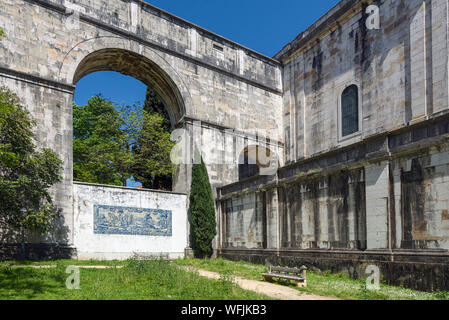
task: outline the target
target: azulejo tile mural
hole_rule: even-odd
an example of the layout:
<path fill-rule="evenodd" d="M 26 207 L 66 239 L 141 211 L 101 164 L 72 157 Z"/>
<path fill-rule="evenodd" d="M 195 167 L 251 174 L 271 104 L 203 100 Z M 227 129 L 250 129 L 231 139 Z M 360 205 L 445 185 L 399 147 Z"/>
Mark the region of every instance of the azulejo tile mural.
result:
<path fill-rule="evenodd" d="M 94 234 L 127 235 L 156 236 L 164 236 L 168 237 L 172 236 L 172 211 L 156 209 L 148 209 L 99 205 L 94 205 Z"/>

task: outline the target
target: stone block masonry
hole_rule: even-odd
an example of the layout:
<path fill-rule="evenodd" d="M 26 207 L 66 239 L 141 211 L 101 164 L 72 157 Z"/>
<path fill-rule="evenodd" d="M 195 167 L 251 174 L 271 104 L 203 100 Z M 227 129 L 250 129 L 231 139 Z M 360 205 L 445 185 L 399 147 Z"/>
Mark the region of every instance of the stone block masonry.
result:
<path fill-rule="evenodd" d="M 369 265 L 377 266 L 388 283 L 424 290 L 449 289 L 448 219 L 449 159 L 447 152 L 449 146 L 448 65 L 448 0 L 372 1 L 342 0 L 318 21 L 282 49 L 275 57 L 282 62 L 284 89 L 283 106 L 284 156 L 285 164 L 273 178 L 255 177 L 219 188 L 221 239 L 220 255 L 237 260 L 242 259 L 265 264 L 297 266 L 307 265 L 325 271 L 344 272 L 354 277 L 364 278 Z M 356 86 L 359 92 L 352 99 L 350 107 L 357 131 L 346 136 L 343 131 L 343 93 L 349 86 Z M 380 29 L 368 30 L 366 26 L 366 7 L 371 4 L 379 8 Z M 254 233 L 259 237 L 246 237 Z"/>

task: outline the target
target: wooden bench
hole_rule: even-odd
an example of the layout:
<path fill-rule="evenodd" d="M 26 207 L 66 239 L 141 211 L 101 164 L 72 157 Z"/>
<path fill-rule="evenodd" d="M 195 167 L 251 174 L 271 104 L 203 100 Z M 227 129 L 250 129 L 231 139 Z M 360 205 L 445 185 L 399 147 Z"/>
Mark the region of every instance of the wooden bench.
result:
<path fill-rule="evenodd" d="M 294 268 L 274 267 L 270 267 L 269 273 L 262 274 L 263 281 L 268 281 L 273 279 L 273 278 L 289 280 L 294 281 L 298 287 L 307 287 L 307 282 L 306 275 L 307 267 L 303 266 L 300 268 Z"/>

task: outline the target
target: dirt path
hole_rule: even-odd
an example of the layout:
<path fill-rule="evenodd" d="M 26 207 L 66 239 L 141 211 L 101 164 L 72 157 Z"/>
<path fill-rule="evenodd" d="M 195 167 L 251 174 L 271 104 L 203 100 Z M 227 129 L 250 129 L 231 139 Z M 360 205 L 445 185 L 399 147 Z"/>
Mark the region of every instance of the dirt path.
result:
<path fill-rule="evenodd" d="M 235 282 L 243 289 L 253 291 L 257 293 L 266 295 L 272 298 L 283 300 L 337 300 L 339 299 L 328 297 L 324 297 L 310 294 L 302 293 L 292 288 L 288 287 L 267 282 L 258 281 L 254 280 L 250 280 L 238 277 L 235 277 Z M 201 276 L 213 279 L 219 279 L 220 275 L 214 272 L 189 268 L 185 270 L 198 272 Z"/>

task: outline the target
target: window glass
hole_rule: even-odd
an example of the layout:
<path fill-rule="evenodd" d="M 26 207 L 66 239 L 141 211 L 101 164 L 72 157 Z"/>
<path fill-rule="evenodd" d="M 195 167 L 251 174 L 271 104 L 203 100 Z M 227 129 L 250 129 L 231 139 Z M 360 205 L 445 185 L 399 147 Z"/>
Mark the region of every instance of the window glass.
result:
<path fill-rule="evenodd" d="M 352 85 L 344 90 L 342 94 L 342 108 L 341 112 L 342 118 L 342 136 L 344 137 L 350 135 L 359 131 L 359 113 L 358 90 L 358 86 Z"/>

